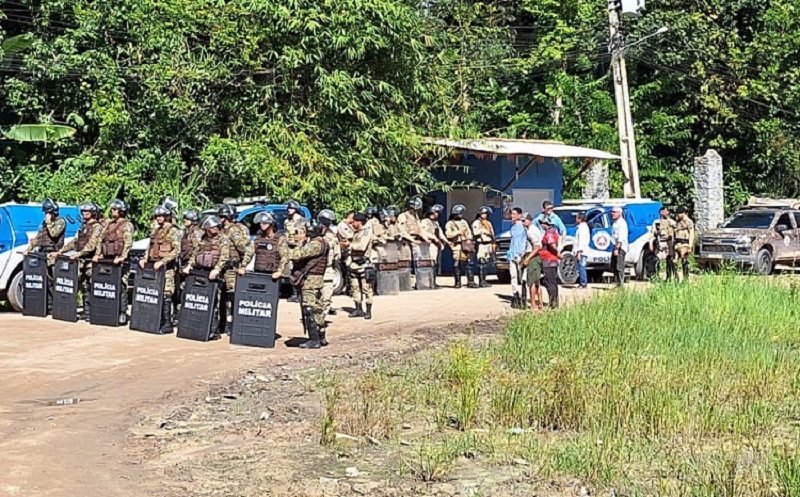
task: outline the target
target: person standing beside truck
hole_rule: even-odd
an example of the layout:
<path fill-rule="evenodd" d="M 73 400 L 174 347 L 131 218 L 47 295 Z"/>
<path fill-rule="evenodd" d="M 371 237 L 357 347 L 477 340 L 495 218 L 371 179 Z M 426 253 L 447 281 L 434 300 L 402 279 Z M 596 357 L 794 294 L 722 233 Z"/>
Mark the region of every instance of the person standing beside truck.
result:
<path fill-rule="evenodd" d="M 576 215 L 577 227 L 574 249 L 574 253 L 577 263 L 579 278 L 579 288 L 586 289 L 588 285 L 587 269 L 588 253 L 590 246 L 591 232 L 586 220 L 586 215 L 583 211 Z"/>
<path fill-rule="evenodd" d="M 689 257 L 692 252 L 694 245 L 695 230 L 693 221 L 688 215 L 685 207 L 679 207 L 676 213 L 677 222 L 675 228 L 675 253 L 681 262 L 682 268 L 682 276 L 681 281 L 686 281 L 689 277 Z"/>
<path fill-rule="evenodd" d="M 81 293 L 83 305 L 83 318 L 87 323 L 90 319 L 91 307 L 89 296 L 89 288 L 92 272 L 92 259 L 99 248 L 104 227 L 98 220 L 99 209 L 97 205 L 89 201 L 85 201 L 78 206 L 82 217 L 82 224 L 78 231 L 77 236 L 57 252 L 57 256 L 74 251 L 70 259 L 79 261 L 78 291 Z"/>
<path fill-rule="evenodd" d="M 617 286 L 621 288 L 625 282 L 625 260 L 629 247 L 628 239 L 629 235 L 628 225 L 623 215 L 623 207 L 615 206 L 610 213 L 613 220 L 612 229 L 612 238 L 613 248 L 611 264 Z"/>
<path fill-rule="evenodd" d="M 542 248 L 540 251 L 540 255 L 542 262 L 544 276 L 543 283 L 548 294 L 550 308 L 555 309 L 559 307 L 558 265 L 563 256 L 559 251 L 559 247 L 560 237 L 557 229 L 548 215 L 540 219 L 540 224 L 544 229 L 544 233 L 542 239 Z"/>
<path fill-rule="evenodd" d="M 545 200 L 542 205 L 543 212 L 537 215 L 534 219 L 535 224 L 543 231 L 545 230 L 541 225 L 541 220 L 547 218 L 557 230 L 560 237 L 563 238 L 566 234 L 566 227 L 561 219 L 554 211 L 554 205 L 552 202 Z"/>
<path fill-rule="evenodd" d="M 512 225 L 510 231 L 511 236 L 507 259 L 509 263 L 512 291 L 512 308 L 522 308 L 524 303 L 522 292 L 523 275 L 522 258 L 524 256 L 527 242 L 527 232 L 522 221 L 522 209 L 518 207 L 513 207 L 511 213 Z"/>
<path fill-rule="evenodd" d="M 111 219 L 103 233 L 100 245 L 100 251 L 92 259 L 95 264 L 99 263 L 101 259 L 118 266 L 126 264 L 129 252 L 133 244 L 134 225 L 127 217 L 129 208 L 127 203 L 119 199 L 115 199 L 109 205 Z M 123 270 L 121 274 L 119 308 L 119 324 L 127 324 L 128 293 L 127 291 L 128 270 Z"/>
<path fill-rule="evenodd" d="M 482 206 L 478 211 L 476 219 L 472 222 L 472 228 L 477 246 L 477 252 L 479 287 L 486 288 L 491 286 L 486 280 L 488 269 L 493 258 L 496 247 L 496 242 L 494 229 L 487 217 L 493 213 L 491 208 L 487 206 Z"/>
<path fill-rule="evenodd" d="M 657 255 L 658 259 L 666 261 L 666 281 L 671 281 L 673 277 L 677 278 L 675 262 L 675 234 L 676 222 L 670 216 L 669 209 L 665 206 L 660 207 L 660 217 L 654 223 L 651 235 L 650 250 Z M 655 275 L 658 277 L 658 267 Z"/>

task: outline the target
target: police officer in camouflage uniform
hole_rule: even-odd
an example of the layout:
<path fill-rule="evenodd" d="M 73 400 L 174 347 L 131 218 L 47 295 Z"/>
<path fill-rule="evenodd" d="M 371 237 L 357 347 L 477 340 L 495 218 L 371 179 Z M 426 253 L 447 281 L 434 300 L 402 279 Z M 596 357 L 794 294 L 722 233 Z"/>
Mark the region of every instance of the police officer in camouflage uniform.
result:
<path fill-rule="evenodd" d="M 233 249 L 230 240 L 221 232 L 222 222 L 217 216 L 207 216 L 201 226 L 204 232 L 191 255 L 187 266 L 183 269 L 183 273 L 188 275 L 194 270 L 209 271 L 208 279 L 214 281 L 218 279 L 228 267 L 228 260 Z M 219 339 L 220 316 L 219 309 L 222 298 L 218 295 L 217 301 L 218 305 L 212 321 L 210 340 Z"/>
<path fill-rule="evenodd" d="M 458 204 L 452 207 L 450 218 L 445 226 L 445 234 L 451 245 L 453 253 L 454 267 L 455 288 L 462 288 L 461 282 L 462 266 L 466 269 L 467 282 L 469 288 L 478 288 L 474 281 L 474 274 L 472 264 L 472 260 L 474 252 L 469 252 L 469 245 L 473 243 L 473 234 L 468 222 L 462 218 L 466 209 L 465 205 Z"/>
<path fill-rule="evenodd" d="M 287 217 L 284 221 L 284 228 L 287 240 L 287 245 L 290 250 L 299 246 L 298 238 L 301 234 L 305 234 L 307 227 L 307 221 L 304 217 L 299 202 L 293 200 L 289 200 L 284 204 L 287 210 Z M 292 294 L 288 300 L 290 302 L 298 302 L 298 288 L 292 286 Z"/>
<path fill-rule="evenodd" d="M 434 265 L 434 288 L 440 288 L 436 283 L 436 278 L 438 274 L 441 253 L 443 252 L 445 246 L 449 246 L 449 242 L 445 236 L 441 226 L 438 221 L 441 214 L 445 209 L 441 204 L 436 204 L 427 209 L 426 216 L 420 223 L 421 231 L 426 240 L 430 243 L 429 247 L 431 259 Z"/>
<path fill-rule="evenodd" d="M 91 281 L 92 267 L 92 259 L 99 249 L 104 229 L 103 225 L 98 221 L 99 209 L 97 205 L 89 201 L 85 201 L 78 206 L 82 216 L 82 224 L 78 231 L 77 236 L 57 252 L 57 256 L 74 251 L 70 256 L 70 260 L 79 260 L 79 271 L 78 290 L 81 294 L 84 310 L 83 315 L 84 321 L 90 321 L 91 304 L 89 296 L 89 286 Z"/>
<path fill-rule="evenodd" d="M 47 303 L 48 313 L 52 306 L 52 287 L 53 283 L 52 272 L 52 267 L 54 264 L 57 251 L 63 247 L 66 227 L 66 221 L 59 216 L 59 208 L 56 202 L 47 197 L 42 204 L 42 210 L 45 214 L 45 218 L 40 227 L 37 234 L 30 243 L 29 248 L 25 253 L 36 252 L 45 254 L 48 275 L 47 288 Z"/>
<path fill-rule="evenodd" d="M 173 297 L 175 290 L 175 271 L 181 250 L 182 233 L 173 223 L 173 212 L 165 206 L 159 205 L 153 210 L 153 217 L 156 227 L 151 234 L 148 248 L 147 255 L 139 260 L 139 265 L 142 270 L 148 267 L 156 271 L 164 269 L 165 280 L 159 332 L 161 335 L 173 333 L 172 315 Z"/>
<path fill-rule="evenodd" d="M 675 259 L 675 230 L 676 224 L 675 220 L 671 218 L 669 210 L 666 206 L 662 206 L 660 210 L 660 217 L 654 222 L 651 234 L 650 250 L 655 253 L 660 261 L 665 259 L 666 263 L 666 281 L 671 281 L 673 277 L 677 278 Z M 655 275 L 658 276 L 658 268 Z"/>
<path fill-rule="evenodd" d="M 199 215 L 197 211 L 193 209 L 189 209 L 182 212 L 183 230 L 181 241 L 181 248 L 178 260 L 178 267 L 179 271 L 176 271 L 175 293 L 173 299 L 174 307 L 175 311 L 173 315 L 173 325 L 177 326 L 179 319 L 178 315 L 181 303 L 181 296 L 185 283 L 182 269 L 187 266 L 192 253 L 199 242 L 203 234 L 203 230 L 198 227 Z"/>
<path fill-rule="evenodd" d="M 222 224 L 222 232 L 230 240 L 230 251 L 228 261 L 224 274 L 224 282 L 221 286 L 219 334 L 225 334 L 227 325 L 228 309 L 233 307 L 237 274 L 244 275 L 247 267 L 253 258 L 254 251 L 250 236 L 249 229 L 236 221 L 237 217 L 236 209 L 229 205 L 222 205 L 217 212 Z M 236 313 L 231 312 L 231 317 Z"/>
<path fill-rule="evenodd" d="M 694 245 L 694 240 L 695 234 L 694 223 L 688 215 L 686 207 L 681 207 L 676 211 L 675 240 L 675 250 L 677 257 L 681 260 L 682 268 L 682 281 L 688 280 L 689 276 L 689 258 L 692 252 Z"/>
<path fill-rule="evenodd" d="M 477 253 L 479 288 L 486 288 L 491 286 L 486 280 L 489 265 L 493 258 L 496 245 L 495 233 L 492 225 L 488 218 L 494 211 L 488 206 L 482 206 L 478 211 L 476 219 L 472 222 L 472 229 L 477 247 Z"/>
<path fill-rule="evenodd" d="M 126 202 L 116 198 L 109 205 L 111 218 L 102 235 L 99 253 L 94 256 L 92 260 L 96 265 L 101 259 L 119 266 L 123 266 L 121 273 L 120 295 L 119 324 L 127 324 L 128 293 L 127 288 L 128 274 L 127 265 L 128 255 L 133 243 L 133 237 L 135 229 L 133 224 L 127 217 L 129 208 Z"/>
<path fill-rule="evenodd" d="M 342 257 L 342 252 L 339 240 L 336 234 L 333 233 L 331 227 L 335 222 L 335 215 L 331 210 L 325 209 L 320 211 L 317 217 L 318 222 L 322 227 L 323 237 L 328 246 L 328 257 L 324 277 L 324 284 L 321 297 L 325 314 L 336 315 L 336 310 L 332 308 L 332 299 L 334 291 L 335 267 L 339 265 Z"/>
<path fill-rule="evenodd" d="M 257 213 L 254 217 L 254 225 L 259 227 L 253 242 L 254 248 L 254 264 L 253 268 L 256 273 L 260 273 L 269 274 L 275 280 L 279 280 L 282 276 L 286 265 L 285 256 L 286 252 L 285 248 L 286 242 L 285 237 L 279 234 L 275 230 L 275 221 L 273 216 L 269 212 L 264 211 Z"/>
<path fill-rule="evenodd" d="M 359 213 L 354 216 L 353 221 L 354 237 L 351 244 L 347 264 L 350 276 L 351 291 L 356 308 L 349 314 L 349 318 L 363 317 L 368 320 L 372 318 L 373 292 L 371 277 L 367 274 L 370 263 L 369 259 L 374 239 L 371 231 L 366 228 L 367 219 L 365 215 Z M 366 306 L 366 313 L 362 305 L 362 299 Z"/>
<path fill-rule="evenodd" d="M 322 235 L 322 225 L 318 225 L 308 229 L 299 230 L 294 241 L 297 245 L 289 251 L 289 256 L 292 262 L 292 284 L 300 289 L 302 306 L 302 317 L 309 339 L 299 347 L 309 349 L 317 349 L 328 344 L 326 336 L 324 304 L 322 302 L 322 290 L 324 286 L 324 275 L 328 259 L 328 245 Z"/>

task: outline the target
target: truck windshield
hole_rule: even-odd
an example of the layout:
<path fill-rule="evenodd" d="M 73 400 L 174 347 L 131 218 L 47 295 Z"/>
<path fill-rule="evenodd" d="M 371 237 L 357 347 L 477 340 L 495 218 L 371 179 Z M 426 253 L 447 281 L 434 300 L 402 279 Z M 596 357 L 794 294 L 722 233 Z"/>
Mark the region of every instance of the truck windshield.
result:
<path fill-rule="evenodd" d="M 762 229 L 766 229 L 770 227 L 775 216 L 775 212 L 763 211 L 742 211 L 737 213 L 722 225 L 723 228 L 739 228 Z"/>

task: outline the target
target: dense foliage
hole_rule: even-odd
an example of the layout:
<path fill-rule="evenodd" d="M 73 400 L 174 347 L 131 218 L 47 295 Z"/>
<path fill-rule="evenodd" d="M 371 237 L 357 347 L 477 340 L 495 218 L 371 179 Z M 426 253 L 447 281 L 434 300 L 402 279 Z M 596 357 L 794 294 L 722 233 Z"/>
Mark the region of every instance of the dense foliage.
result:
<path fill-rule="evenodd" d="M 1 38 L 30 33 L 30 46 L 0 61 L 0 129 L 28 122 L 64 123 L 79 129 L 75 137 L 44 144 L 0 142 L 0 199 L 37 199 L 50 194 L 67 201 L 125 196 L 135 208 L 148 207 L 162 194 L 175 195 L 183 205 L 209 203 L 225 196 L 265 194 L 276 199 L 297 198 L 317 208 L 323 205 L 337 208 L 398 201 L 408 194 L 441 187 L 430 174 L 432 162 L 421 162 L 421 136 L 432 135 L 548 138 L 615 151 L 618 146 L 608 48 L 607 2 L 599 0 L 507 0 L 481 3 L 469 0 L 274 0 L 114 0 L 15 0 L 2 2 Z M 800 34 L 797 0 L 715 0 L 701 3 L 685 0 L 660 0 L 641 18 L 624 20 L 629 43 L 667 24 L 671 33 L 629 49 L 629 68 L 644 193 L 673 204 L 687 202 L 692 158 L 714 147 L 725 159 L 729 203 L 736 204 L 752 193 L 800 195 L 797 63 Z M 580 181 L 578 166 L 568 166 L 566 193 L 576 195 Z M 613 186 L 622 192 L 618 171 Z"/>

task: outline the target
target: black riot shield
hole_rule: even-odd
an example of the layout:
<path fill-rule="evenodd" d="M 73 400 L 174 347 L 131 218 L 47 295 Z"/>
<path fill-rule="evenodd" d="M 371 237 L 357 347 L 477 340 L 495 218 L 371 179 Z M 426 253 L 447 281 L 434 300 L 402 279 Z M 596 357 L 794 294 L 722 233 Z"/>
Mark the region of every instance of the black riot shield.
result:
<path fill-rule="evenodd" d="M 133 300 L 131 311 L 130 330 L 159 334 L 165 283 L 165 268 L 158 270 L 153 269 L 152 264 L 148 264 L 145 269 L 136 270 L 134 281 Z"/>
<path fill-rule="evenodd" d="M 422 243 L 416 247 L 414 264 L 415 284 L 417 290 L 430 290 L 434 289 L 434 262 L 431 257 L 429 243 Z"/>
<path fill-rule="evenodd" d="M 232 313 L 233 317 L 233 323 L 230 338 L 230 344 L 270 348 L 274 348 L 276 330 L 279 295 L 279 282 L 272 279 L 271 275 L 258 273 L 248 273 L 244 276 L 239 276 L 236 283 Z"/>
<path fill-rule="evenodd" d="M 182 303 L 178 326 L 177 337 L 204 342 L 209 340 L 215 315 L 217 311 L 216 307 L 218 295 L 218 280 L 208 280 L 208 271 L 193 271 L 186 279 L 182 297 Z"/>
<path fill-rule="evenodd" d="M 77 322 L 78 318 L 77 307 L 77 298 L 79 282 L 79 261 L 75 260 L 71 260 L 67 257 L 58 257 L 53 268 L 53 304 L 52 315 L 53 319 L 70 322 Z"/>
<path fill-rule="evenodd" d="M 113 326 L 120 326 L 120 308 L 122 296 L 122 267 L 114 264 L 110 261 L 101 261 L 93 266 L 90 292 L 91 306 L 90 323 L 94 325 Z"/>
<path fill-rule="evenodd" d="M 37 252 L 32 252 L 25 257 L 23 265 L 24 278 L 23 289 L 23 315 L 27 316 L 46 317 L 48 312 L 47 297 L 49 284 L 48 277 L 46 254 Z"/>
<path fill-rule="evenodd" d="M 378 295 L 397 295 L 400 291 L 399 271 L 398 262 L 398 242 L 394 241 L 390 241 L 383 245 L 377 247 L 380 261 L 376 263 L 376 289 L 375 293 Z"/>
<path fill-rule="evenodd" d="M 400 292 L 411 291 L 414 285 L 412 280 L 413 276 L 411 271 L 412 263 L 412 250 L 411 245 L 406 241 L 400 242 L 398 249 L 398 261 L 397 265 L 399 290 Z"/>

